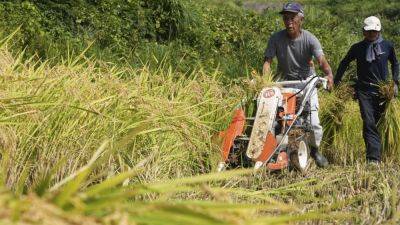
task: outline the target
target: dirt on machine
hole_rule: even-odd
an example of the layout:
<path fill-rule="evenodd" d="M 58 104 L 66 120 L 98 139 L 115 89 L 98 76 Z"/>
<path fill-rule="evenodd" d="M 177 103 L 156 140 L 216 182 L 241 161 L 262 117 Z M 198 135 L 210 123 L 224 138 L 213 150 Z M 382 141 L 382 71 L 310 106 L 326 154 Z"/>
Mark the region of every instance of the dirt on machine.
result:
<path fill-rule="evenodd" d="M 221 160 L 218 165 L 218 171 L 243 167 L 247 168 L 252 167 L 257 170 L 265 167 L 269 170 L 274 171 L 278 171 L 286 168 L 295 169 L 301 172 L 306 172 L 310 166 L 311 160 L 309 143 L 312 130 L 311 122 L 311 111 L 310 102 L 312 95 L 316 93 L 318 87 L 327 88 L 327 80 L 318 76 L 313 76 L 304 80 L 299 80 L 276 82 L 270 86 L 263 88 L 253 100 L 253 107 L 246 109 L 242 103 L 234 112 L 234 115 L 228 129 L 219 133 L 222 140 L 220 147 L 221 155 Z"/>

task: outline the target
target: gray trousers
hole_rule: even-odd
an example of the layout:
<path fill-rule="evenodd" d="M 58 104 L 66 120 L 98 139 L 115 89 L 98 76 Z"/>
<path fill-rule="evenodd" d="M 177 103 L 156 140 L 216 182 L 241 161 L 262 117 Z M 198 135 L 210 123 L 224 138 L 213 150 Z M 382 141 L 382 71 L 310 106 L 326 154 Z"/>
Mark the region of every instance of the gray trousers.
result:
<path fill-rule="evenodd" d="M 311 114 L 309 118 L 308 116 L 308 122 L 311 124 L 312 128 L 310 143 L 311 147 L 319 148 L 320 145 L 322 140 L 323 134 L 323 129 L 321 125 L 320 126 L 319 112 L 318 114 L 319 106 L 317 90 L 316 88 L 315 88 L 312 93 L 311 97 L 310 98 L 310 106 Z"/>
<path fill-rule="evenodd" d="M 317 88 L 314 88 L 312 92 L 310 97 L 309 102 L 306 103 L 305 110 L 309 110 L 311 115 L 307 117 L 307 122 L 311 125 L 312 129 L 310 138 L 309 142 L 311 146 L 315 148 L 319 148 L 322 140 L 323 134 L 323 129 L 320 123 L 319 115 L 318 111 L 319 109 L 318 92 Z M 297 86 L 297 84 L 295 88 L 301 89 L 305 87 L 302 85 Z"/>

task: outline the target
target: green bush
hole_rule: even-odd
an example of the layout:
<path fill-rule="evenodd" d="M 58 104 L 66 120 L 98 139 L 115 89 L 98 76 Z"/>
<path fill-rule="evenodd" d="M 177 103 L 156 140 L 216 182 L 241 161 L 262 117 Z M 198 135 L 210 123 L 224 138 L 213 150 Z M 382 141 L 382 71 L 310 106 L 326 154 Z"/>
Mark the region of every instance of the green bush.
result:
<path fill-rule="evenodd" d="M 38 0 L 20 1 L 0 1 L 0 26 L 3 37 L 14 31 L 17 27 L 21 27 L 14 44 L 16 49 L 26 49 L 27 58 L 35 54 L 43 59 L 66 57 L 72 53 L 78 54 L 91 45 L 90 49 L 86 52 L 86 56 L 95 56 L 101 60 L 118 63 L 127 61 L 138 68 L 144 64 L 151 64 L 150 69 L 159 67 L 158 63 L 168 61 L 171 66 L 180 71 L 187 72 L 199 65 L 212 72 L 217 67 L 229 78 L 243 77 L 253 70 L 260 72 L 264 50 L 268 39 L 273 32 L 283 29 L 283 24 L 276 9 L 268 9 L 260 14 L 242 8 L 240 1 L 217 1 L 213 0 L 198 2 L 187 0 L 77 0 L 71 1 L 49 0 Z M 351 45 L 362 38 L 360 28 L 364 17 L 372 14 L 380 16 L 383 24 L 385 37 L 391 40 L 397 45 L 400 41 L 400 29 L 398 21 L 398 8 L 394 1 L 387 0 L 382 4 L 371 1 L 313 1 L 305 2 L 306 16 L 304 28 L 315 34 L 322 44 L 329 62 L 334 70 Z M 350 73 L 355 72 L 353 66 Z"/>
<path fill-rule="evenodd" d="M 59 51 L 53 53 L 61 53 L 67 43 L 77 50 L 85 48 L 85 43 L 96 40 L 95 46 L 101 49 L 110 48 L 117 54 L 133 49 L 145 40 L 167 41 L 175 39 L 182 29 L 185 13 L 183 6 L 176 0 L 150 1 L 134 0 L 130 1 L 114 0 L 100 1 L 96 0 L 78 1 L 42 1 L 35 0 L 31 1 L 5 1 L 0 4 L 1 16 L 0 24 L 5 34 L 10 33 L 21 25 L 21 47 L 27 46 L 29 54 L 38 53 L 40 57 L 47 58 L 58 55 L 46 51 L 56 43 Z"/>

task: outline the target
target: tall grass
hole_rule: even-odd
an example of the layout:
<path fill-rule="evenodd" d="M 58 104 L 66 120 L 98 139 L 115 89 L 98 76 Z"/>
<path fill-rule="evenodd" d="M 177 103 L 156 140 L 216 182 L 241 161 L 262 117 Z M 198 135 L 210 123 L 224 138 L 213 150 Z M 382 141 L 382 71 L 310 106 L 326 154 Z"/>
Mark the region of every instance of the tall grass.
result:
<path fill-rule="evenodd" d="M 99 170 L 103 173 L 113 173 L 126 170 L 151 154 L 153 158 L 147 165 L 141 179 L 160 179 L 170 177 L 177 177 L 211 171 L 210 135 L 223 125 L 241 90 L 232 89 L 229 93 L 220 86 L 218 71 L 208 76 L 200 70 L 189 74 L 176 73 L 171 69 L 162 68 L 152 75 L 146 68 L 137 69 L 129 68 L 119 69 L 110 65 L 98 68 L 93 61 L 82 59 L 67 59 L 63 64 L 53 67 L 48 66 L 46 62 L 39 64 L 21 62 L 14 58 L 3 48 L 0 52 L 0 67 L 3 71 L 1 85 L 1 136 L 3 163 L 7 167 L 5 184 L 13 188 L 26 173 L 25 187 L 29 187 L 40 179 L 40 174 L 46 174 L 59 162 L 63 162 L 54 175 L 54 181 L 58 181 L 63 177 L 74 172 L 87 161 L 102 142 L 107 139 L 115 152 L 107 160 L 108 164 Z M 117 141 L 122 141 L 123 145 L 116 145 Z"/>
<path fill-rule="evenodd" d="M 200 70 L 189 74 L 182 74 L 163 68 L 153 75 L 145 68 L 138 69 L 130 68 L 120 69 L 110 65 L 100 66 L 82 57 L 66 59 L 63 64 L 52 67 L 45 62 L 21 62 L 20 57 L 14 58 L 4 46 L 0 49 L 1 87 L 1 132 L 1 173 L 2 188 L 12 189 L 2 191 L 0 220 L 5 223 L 33 224 L 37 223 L 52 224 L 183 224 L 224 224 L 248 222 L 252 215 L 258 217 L 257 211 L 280 211 L 281 206 L 236 204 L 228 201 L 213 202 L 212 191 L 205 183 L 231 178 L 251 171 L 235 171 L 229 174 L 206 175 L 190 178 L 191 175 L 210 172 L 214 163 L 211 157 L 220 155 L 212 149 L 210 138 L 225 122 L 241 90 L 232 89 L 229 93 L 220 85 L 218 72 L 207 75 Z M 195 192 L 199 197 L 190 197 Z"/>
<path fill-rule="evenodd" d="M 321 109 L 320 110 L 321 123 L 324 129 L 323 149 L 330 162 L 341 165 L 353 165 L 357 162 L 363 161 L 365 157 L 365 151 L 364 142 L 362 136 L 362 122 L 357 101 L 352 99 L 353 94 L 351 88 L 345 85 L 337 87 L 332 93 L 323 93 L 320 104 Z"/>
<path fill-rule="evenodd" d="M 321 122 L 324 128 L 324 142 L 323 147 L 327 156 L 331 162 L 342 165 L 353 165 L 358 162 L 365 161 L 365 145 L 362 135 L 363 129 L 362 120 L 357 100 L 352 100 L 353 90 L 344 84 L 336 89 L 331 93 L 326 93 L 321 100 Z M 399 99 L 393 99 L 393 94 L 385 93 L 382 100 L 386 105 L 386 109 L 378 125 L 382 142 L 382 152 L 384 163 L 398 162 L 400 155 L 400 147 L 398 143 L 398 132 L 400 128 L 398 117 L 399 117 Z"/>
<path fill-rule="evenodd" d="M 305 175 L 287 171 L 278 174 L 256 173 L 246 170 L 232 171 L 221 174 L 211 174 L 220 154 L 211 141 L 212 134 L 224 128 L 229 121 L 232 110 L 244 95 L 255 92 L 233 84 L 223 85 L 218 71 L 209 75 L 200 69 L 190 73 L 179 73 L 168 67 L 163 67 L 151 72 L 146 68 L 118 67 L 80 56 L 65 59 L 62 64 L 51 66 L 49 62 L 23 61 L 21 55 L 13 56 L 4 44 L 0 49 L 0 149 L 1 153 L 0 180 L 0 222 L 6 224 L 242 224 L 285 224 L 294 222 L 371 223 L 382 221 L 397 222 L 400 217 L 396 210 L 398 206 L 398 166 L 392 163 L 390 167 L 370 171 L 358 163 L 355 148 L 361 142 L 357 135 L 362 135 L 355 124 L 357 105 L 353 102 L 346 102 L 344 109 L 353 113 L 344 113 L 333 142 L 335 146 L 344 145 L 340 151 L 332 151 L 330 157 L 338 159 L 337 165 L 353 164 L 353 167 L 334 167 L 328 170 L 317 170 L 313 168 Z M 321 102 L 321 107 L 325 102 L 333 102 L 334 96 L 325 95 Z M 354 155 L 347 164 L 339 160 L 347 157 L 352 150 Z M 360 211 L 364 217 L 357 216 Z"/>
<path fill-rule="evenodd" d="M 212 157 L 220 155 L 211 146 L 210 136 L 224 125 L 241 90 L 232 87 L 229 92 L 220 85 L 218 72 L 208 75 L 200 71 L 190 74 L 180 74 L 170 70 L 160 69 L 158 73 L 152 74 L 145 68 L 138 70 L 131 68 L 119 69 L 112 66 L 98 66 L 96 62 L 82 58 L 65 60 L 64 64 L 52 67 L 46 62 L 22 62 L 12 56 L 4 46 L 0 49 L 1 87 L 1 172 L 2 188 L 0 202 L 1 208 L 0 221 L 5 224 L 208 224 L 285 224 L 290 221 L 314 218 L 320 214 L 312 213 L 299 217 L 292 213 L 292 207 L 265 197 L 263 201 L 247 204 L 245 199 L 250 198 L 248 193 L 226 188 L 222 190 L 217 188 L 223 180 L 240 179 L 242 175 L 250 175 L 252 171 L 242 170 L 219 174 L 194 175 L 212 171 Z"/>
<path fill-rule="evenodd" d="M 400 163 L 400 145 L 399 140 L 400 122 L 399 118 L 400 114 L 400 99 L 393 99 L 387 103 L 386 110 L 380 121 L 380 131 L 382 139 L 382 152 L 383 158 L 388 162 Z"/>

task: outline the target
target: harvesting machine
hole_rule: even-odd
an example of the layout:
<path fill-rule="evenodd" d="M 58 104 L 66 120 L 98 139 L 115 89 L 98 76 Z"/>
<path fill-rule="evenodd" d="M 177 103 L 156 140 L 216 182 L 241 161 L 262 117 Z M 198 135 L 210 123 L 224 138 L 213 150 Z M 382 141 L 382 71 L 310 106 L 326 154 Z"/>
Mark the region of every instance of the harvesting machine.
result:
<path fill-rule="evenodd" d="M 235 110 L 232 120 L 228 128 L 219 134 L 222 139 L 220 148 L 221 154 L 221 160 L 218 165 L 218 171 L 240 167 L 254 167 L 254 169 L 259 169 L 266 166 L 269 170 L 280 170 L 288 167 L 296 169 L 304 173 L 310 165 L 310 149 L 309 145 L 310 133 L 312 129 L 310 122 L 311 113 L 310 100 L 313 94 L 317 91 L 316 88 L 322 86 L 327 89 L 327 79 L 316 76 L 304 80 L 286 81 L 274 83 L 272 86 L 263 88 L 254 100 L 253 107 L 246 109 L 247 113 L 252 110 L 250 117 L 246 117 L 246 113 L 242 104 Z"/>

